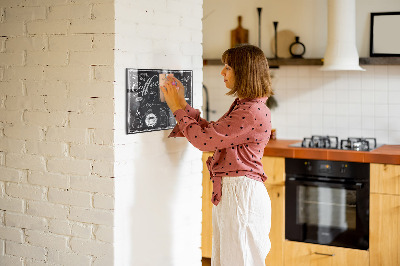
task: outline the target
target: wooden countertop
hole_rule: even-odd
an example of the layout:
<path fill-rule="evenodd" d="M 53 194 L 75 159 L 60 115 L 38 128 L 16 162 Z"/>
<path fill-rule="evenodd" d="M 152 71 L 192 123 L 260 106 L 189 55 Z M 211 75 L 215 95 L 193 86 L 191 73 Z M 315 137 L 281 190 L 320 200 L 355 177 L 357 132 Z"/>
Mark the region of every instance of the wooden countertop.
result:
<path fill-rule="evenodd" d="M 264 151 L 264 156 L 270 156 L 292 158 L 294 158 L 324 160 L 345 161 L 358 162 L 392 164 L 400 164 L 400 145 L 385 145 L 378 147 L 378 148 L 368 152 L 363 151 L 341 150 L 310 148 L 290 147 L 289 145 L 302 141 L 300 140 L 270 140 Z"/>

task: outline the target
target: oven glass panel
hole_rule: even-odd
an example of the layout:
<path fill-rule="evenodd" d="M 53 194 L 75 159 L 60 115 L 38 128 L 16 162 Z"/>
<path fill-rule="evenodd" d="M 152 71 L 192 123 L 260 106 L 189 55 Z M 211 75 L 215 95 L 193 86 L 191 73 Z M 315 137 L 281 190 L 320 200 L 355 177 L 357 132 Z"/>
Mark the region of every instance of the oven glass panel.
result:
<path fill-rule="evenodd" d="M 342 188 L 319 187 L 309 186 L 301 186 L 297 186 L 297 199 L 298 207 L 297 224 L 306 224 L 309 226 L 317 226 L 321 228 L 332 228 L 339 229 L 339 231 L 344 231 L 350 229 L 356 229 L 356 191 Z"/>

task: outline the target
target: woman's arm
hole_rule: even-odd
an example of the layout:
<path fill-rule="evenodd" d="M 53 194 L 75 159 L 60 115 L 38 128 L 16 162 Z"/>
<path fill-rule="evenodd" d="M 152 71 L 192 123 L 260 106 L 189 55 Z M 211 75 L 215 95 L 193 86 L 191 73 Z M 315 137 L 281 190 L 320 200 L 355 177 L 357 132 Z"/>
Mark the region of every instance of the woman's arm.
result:
<path fill-rule="evenodd" d="M 202 151 L 208 151 L 227 148 L 251 142 L 257 142 L 256 136 L 259 131 L 258 127 L 266 127 L 262 123 L 258 124 L 253 115 L 249 110 L 238 109 L 231 112 L 228 116 L 224 117 L 217 122 L 211 123 L 205 127 L 201 127 L 197 121 L 189 116 L 182 110 L 175 110 L 174 115 L 177 120 L 180 131 L 189 141 L 194 146 Z"/>

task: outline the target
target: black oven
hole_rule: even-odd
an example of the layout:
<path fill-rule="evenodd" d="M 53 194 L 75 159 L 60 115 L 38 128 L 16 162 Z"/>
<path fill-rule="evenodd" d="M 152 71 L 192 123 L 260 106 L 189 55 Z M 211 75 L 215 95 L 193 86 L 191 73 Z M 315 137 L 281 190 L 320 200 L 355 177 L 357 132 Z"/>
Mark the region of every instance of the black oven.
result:
<path fill-rule="evenodd" d="M 343 247 L 367 250 L 369 246 L 369 163 L 295 159 L 287 158 L 285 162 L 286 175 L 285 222 L 285 236 L 288 240 Z"/>

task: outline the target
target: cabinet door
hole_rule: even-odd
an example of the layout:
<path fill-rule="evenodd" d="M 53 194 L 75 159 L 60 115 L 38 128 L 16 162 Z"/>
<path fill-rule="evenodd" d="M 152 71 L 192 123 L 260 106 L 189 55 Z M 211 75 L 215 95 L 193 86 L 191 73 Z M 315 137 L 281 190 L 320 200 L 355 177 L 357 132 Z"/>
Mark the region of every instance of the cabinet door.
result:
<path fill-rule="evenodd" d="M 212 184 L 210 180 L 210 175 L 207 167 L 206 162 L 209 156 L 213 156 L 211 152 L 204 152 L 202 157 L 203 165 L 203 179 L 202 184 L 203 188 L 202 197 L 202 241 L 201 239 L 202 245 L 202 257 L 211 258 L 212 250 L 212 204 L 211 200 L 212 192 Z"/>
<path fill-rule="evenodd" d="M 280 185 L 284 185 L 285 183 L 285 158 L 281 157 L 276 157 L 264 156 L 262 159 L 263 168 L 268 178 L 267 179 L 265 183 L 267 184 Z"/>
<path fill-rule="evenodd" d="M 370 164 L 370 189 L 371 193 L 379 193 L 396 195 L 400 195 L 400 165 L 380 164 Z"/>
<path fill-rule="evenodd" d="M 265 184 L 271 201 L 271 230 L 269 236 L 271 243 L 271 249 L 268 254 L 266 258 L 266 266 L 272 266 L 283 265 L 284 236 L 285 232 L 284 221 L 285 214 L 284 210 L 285 202 L 284 186 L 277 186 Z"/>
<path fill-rule="evenodd" d="M 374 193 L 370 195 L 370 254 L 371 266 L 380 265 L 390 266 L 393 265 L 400 265 L 400 196 L 393 195 L 375 194 Z"/>
<path fill-rule="evenodd" d="M 289 241 L 285 240 L 285 266 L 355 266 L 365 266 L 369 265 L 369 255 L 368 251 L 344 248 L 312 244 Z"/>

